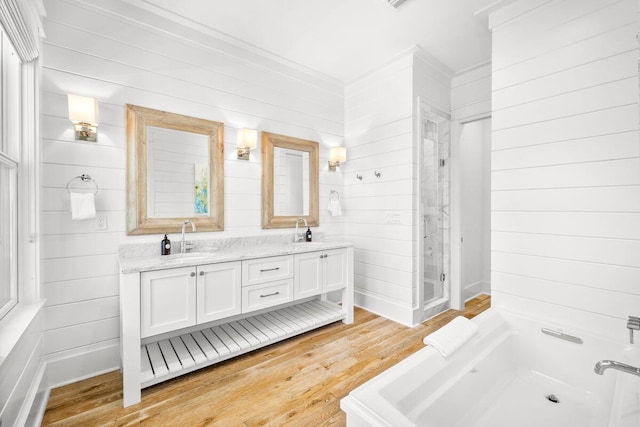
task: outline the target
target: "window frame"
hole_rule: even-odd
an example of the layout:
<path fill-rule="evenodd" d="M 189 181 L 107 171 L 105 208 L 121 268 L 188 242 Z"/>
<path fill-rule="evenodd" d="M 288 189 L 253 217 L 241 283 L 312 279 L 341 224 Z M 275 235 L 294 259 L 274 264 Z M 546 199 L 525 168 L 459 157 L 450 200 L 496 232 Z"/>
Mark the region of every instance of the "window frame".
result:
<path fill-rule="evenodd" d="M 0 266 L 3 270 L 8 267 L 8 284 L 4 277 L 0 277 L 0 286 L 9 288 L 2 291 L 8 295 L 8 299 L 0 302 L 0 321 L 16 307 L 21 299 L 19 274 L 20 262 L 19 230 L 23 222 L 20 216 L 21 210 L 20 205 L 25 193 L 20 177 L 23 168 L 20 162 L 21 152 L 23 148 L 23 106 L 22 95 L 23 81 L 22 77 L 23 63 L 5 30 L 0 27 L 0 129 L 0 166 L 9 170 L 10 181 L 8 185 L 0 181 L 0 190 L 2 194 L 0 201 L 0 209 L 8 209 L 0 215 L 0 220 L 8 220 L 8 224 L 0 224 L 0 230 L 5 226 L 8 234 L 8 245 L 7 256 L 0 254 L 2 262 Z M 3 204 L 6 200 L 8 207 Z M 4 264 L 7 258 L 9 263 Z"/>

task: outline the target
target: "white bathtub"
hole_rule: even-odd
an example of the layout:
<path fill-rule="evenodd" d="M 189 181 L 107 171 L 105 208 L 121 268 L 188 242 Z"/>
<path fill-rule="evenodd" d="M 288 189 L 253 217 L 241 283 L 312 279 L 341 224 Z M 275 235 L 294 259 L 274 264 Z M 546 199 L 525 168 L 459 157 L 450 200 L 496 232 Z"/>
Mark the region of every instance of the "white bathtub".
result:
<path fill-rule="evenodd" d="M 636 366 L 640 366 L 640 351 L 631 347 L 586 334 L 582 331 L 565 329 L 565 333 L 581 337 L 584 343 L 578 344 L 540 333 L 541 328 L 559 330 L 554 326 L 506 312 L 489 309 L 473 320 L 479 324 L 481 331 L 446 360 L 433 347 L 426 347 L 354 390 L 341 401 L 341 408 L 346 412 L 348 427 L 374 426 L 469 427 L 541 427 L 640 427 L 640 377 L 609 369 L 602 375 L 594 374 L 594 365 L 598 360 L 611 359 Z"/>

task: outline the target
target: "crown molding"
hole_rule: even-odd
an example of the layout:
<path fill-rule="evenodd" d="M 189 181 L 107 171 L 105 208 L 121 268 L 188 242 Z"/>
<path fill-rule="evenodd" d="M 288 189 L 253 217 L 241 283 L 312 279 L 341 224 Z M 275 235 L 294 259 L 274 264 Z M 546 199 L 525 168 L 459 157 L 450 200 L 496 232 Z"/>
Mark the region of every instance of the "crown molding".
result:
<path fill-rule="evenodd" d="M 59 0 L 106 15 L 112 16 L 122 21 L 197 45 L 203 48 L 216 51 L 225 54 L 252 65 L 266 68 L 283 74 L 290 78 L 294 78 L 338 94 L 342 93 L 343 83 L 337 79 L 294 62 L 207 26 L 203 25 L 142 0 L 110 0 L 106 3 L 102 0 Z"/>

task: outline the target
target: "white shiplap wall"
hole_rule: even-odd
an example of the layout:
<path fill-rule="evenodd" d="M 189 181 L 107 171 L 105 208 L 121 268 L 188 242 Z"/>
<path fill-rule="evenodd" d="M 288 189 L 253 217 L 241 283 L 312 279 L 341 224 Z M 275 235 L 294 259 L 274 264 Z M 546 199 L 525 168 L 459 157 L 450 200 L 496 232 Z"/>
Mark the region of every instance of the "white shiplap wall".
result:
<path fill-rule="evenodd" d="M 328 146 L 339 144 L 343 139 L 344 99 L 342 85 L 327 78 L 243 50 L 147 13 L 138 13 L 126 2 L 110 1 L 108 11 L 98 1 L 48 0 L 42 76 L 42 126 L 43 144 L 42 167 L 42 291 L 47 300 L 45 311 L 44 351 L 48 359 L 50 384 L 55 385 L 117 367 L 119 363 L 118 346 L 119 328 L 117 248 L 124 242 L 161 242 L 161 235 L 126 237 L 125 232 L 125 103 L 133 104 L 223 122 L 225 127 L 225 232 L 199 235 L 195 238 L 209 238 L 292 232 L 291 230 L 261 230 L 261 164 L 259 148 L 253 151 L 249 161 L 236 160 L 235 140 L 237 128 L 247 127 L 320 142 L 320 204 L 326 207 L 330 188 L 342 192 L 342 173 L 327 172 Z M 93 221 L 71 221 L 68 209 L 68 196 L 64 187 L 70 179 L 83 173 L 91 174 L 100 187 L 96 202 L 98 214 L 107 217 L 108 230 L 96 231 Z M 66 93 L 96 97 L 99 102 L 99 138 L 96 144 L 73 141 L 72 127 L 67 118 Z M 329 217 L 325 209 L 321 209 L 319 230 L 329 239 L 343 236 L 343 217 Z M 135 19 L 122 18 L 118 11 L 124 11 Z M 179 229 L 168 237 L 177 241 Z"/>
<path fill-rule="evenodd" d="M 492 237 L 492 304 L 544 315 L 562 322 L 609 333 L 620 340 L 627 340 L 626 316 L 640 314 L 640 154 L 638 92 L 637 0 L 567 0 L 553 1 L 516 2 L 489 16 L 493 30 Z"/>
<path fill-rule="evenodd" d="M 492 95 L 491 90 L 491 63 L 489 62 L 458 72 L 451 80 L 451 115 L 452 121 L 460 121 L 467 122 L 476 119 L 488 117 L 491 113 L 491 99 Z"/>
<path fill-rule="evenodd" d="M 345 175 L 345 219 L 348 224 L 344 238 L 355 245 L 355 300 L 358 305 L 404 324 L 413 325 L 419 313 L 417 299 L 415 253 L 416 224 L 414 220 L 415 214 L 416 169 L 415 158 L 415 99 L 418 94 L 434 106 L 448 112 L 449 84 L 441 82 L 442 76 L 412 50 L 400 56 L 385 66 L 349 84 L 345 89 L 345 139 L 348 150 L 348 160 L 343 167 Z M 362 180 L 357 180 L 356 175 L 362 176 Z M 377 178 L 375 172 L 381 173 Z"/>

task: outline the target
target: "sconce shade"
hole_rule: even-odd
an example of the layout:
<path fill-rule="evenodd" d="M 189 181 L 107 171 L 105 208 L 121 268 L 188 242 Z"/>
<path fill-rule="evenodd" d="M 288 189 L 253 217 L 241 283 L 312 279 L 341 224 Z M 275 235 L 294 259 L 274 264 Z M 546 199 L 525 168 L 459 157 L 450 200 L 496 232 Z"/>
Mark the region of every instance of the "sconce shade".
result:
<path fill-rule="evenodd" d="M 241 160 L 250 160 L 250 150 L 257 147 L 257 130 L 251 129 L 247 129 L 243 128 L 238 130 L 237 137 L 237 158 Z"/>
<path fill-rule="evenodd" d="M 345 162 L 346 160 L 346 148 L 344 147 L 332 147 L 330 150 L 329 157 L 329 161 L 334 162 Z"/>
<path fill-rule="evenodd" d="M 68 94 L 68 101 L 69 119 L 74 123 L 83 123 L 90 124 L 97 127 L 98 121 L 98 112 L 97 99 L 92 98 Z"/>
<path fill-rule="evenodd" d="M 239 129 L 237 139 L 237 147 L 242 148 L 246 148 L 253 149 L 257 147 L 257 130 L 251 129 Z"/>
<path fill-rule="evenodd" d="M 75 132 L 74 130 L 75 140 L 84 141 L 97 142 L 98 110 L 97 100 L 92 98 L 68 94 L 68 111 L 70 121 L 74 123 Z"/>
<path fill-rule="evenodd" d="M 330 147 L 329 158 L 328 163 L 330 171 L 336 171 L 336 169 L 341 163 L 346 161 L 346 147 Z"/>

